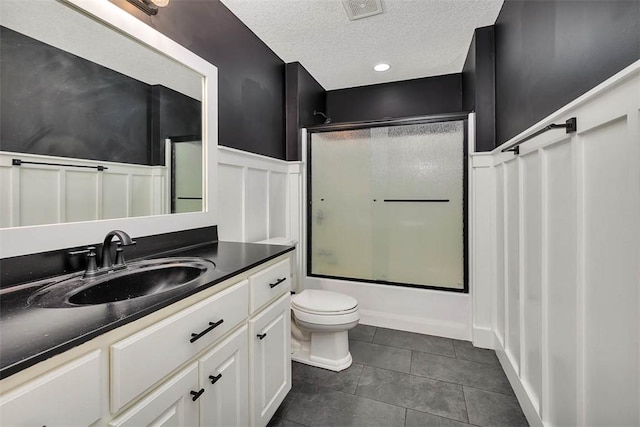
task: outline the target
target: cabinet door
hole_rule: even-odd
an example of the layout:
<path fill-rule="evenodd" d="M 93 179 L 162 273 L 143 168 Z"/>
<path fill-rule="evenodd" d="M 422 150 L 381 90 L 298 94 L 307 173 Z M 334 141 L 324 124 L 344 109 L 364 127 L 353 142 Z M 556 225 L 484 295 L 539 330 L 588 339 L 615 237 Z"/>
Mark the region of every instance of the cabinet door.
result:
<path fill-rule="evenodd" d="M 200 393 L 201 389 L 198 385 L 198 365 L 194 362 L 182 371 L 171 378 L 145 398 L 108 424 L 112 427 L 137 427 L 141 426 L 168 427 L 177 427 L 181 426 L 188 427 L 197 426 L 199 421 L 199 404 L 205 392 Z"/>
<path fill-rule="evenodd" d="M 200 426 L 247 426 L 249 413 L 248 402 L 248 328 L 244 326 L 221 343 L 199 360 L 200 386 L 205 389 L 200 407 Z"/>
<path fill-rule="evenodd" d="M 80 358 L 66 364 L 2 396 L 0 400 L 0 425 L 13 427 L 26 426 L 84 426 L 92 424 L 100 418 L 101 408 L 100 351 L 96 350 Z"/>
<path fill-rule="evenodd" d="M 251 426 L 265 426 L 271 418 L 291 388 L 290 325 L 290 295 L 286 294 L 249 321 L 250 376 L 251 380 L 250 386 L 252 391 Z"/>

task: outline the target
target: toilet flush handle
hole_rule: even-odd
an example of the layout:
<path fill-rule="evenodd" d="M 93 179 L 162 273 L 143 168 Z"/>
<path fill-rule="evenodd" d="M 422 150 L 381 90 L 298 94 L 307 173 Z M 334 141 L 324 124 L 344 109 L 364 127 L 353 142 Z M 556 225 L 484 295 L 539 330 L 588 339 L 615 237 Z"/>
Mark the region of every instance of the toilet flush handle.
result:
<path fill-rule="evenodd" d="M 268 335 L 265 333 L 263 334 L 257 334 L 257 337 L 261 340 L 262 340 Z"/>

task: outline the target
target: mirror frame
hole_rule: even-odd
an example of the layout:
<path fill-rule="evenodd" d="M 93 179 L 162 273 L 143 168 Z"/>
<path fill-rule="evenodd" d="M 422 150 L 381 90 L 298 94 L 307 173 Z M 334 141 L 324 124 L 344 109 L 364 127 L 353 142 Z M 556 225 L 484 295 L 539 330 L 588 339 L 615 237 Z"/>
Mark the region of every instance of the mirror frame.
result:
<path fill-rule="evenodd" d="M 55 0 L 64 6 L 72 8 L 97 22 L 136 40 L 143 45 L 180 63 L 203 76 L 202 110 L 203 174 L 203 194 L 205 199 L 202 212 L 137 217 L 16 227 L 0 229 L 0 258 L 5 258 L 97 243 L 102 241 L 106 233 L 115 229 L 121 229 L 127 232 L 133 237 L 138 237 L 209 226 L 217 225 L 217 178 L 218 102 L 218 71 L 216 67 L 107 0 Z"/>

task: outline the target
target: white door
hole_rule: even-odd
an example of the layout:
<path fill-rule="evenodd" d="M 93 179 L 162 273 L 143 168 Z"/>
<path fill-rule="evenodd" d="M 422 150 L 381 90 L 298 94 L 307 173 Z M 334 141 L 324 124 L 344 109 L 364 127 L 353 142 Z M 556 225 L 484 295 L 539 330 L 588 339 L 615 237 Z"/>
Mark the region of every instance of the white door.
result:
<path fill-rule="evenodd" d="M 174 213 L 189 212 L 198 212 L 202 211 L 202 183 L 203 179 L 202 170 L 202 145 L 201 141 L 184 142 L 173 143 L 173 169 L 172 173 L 174 181 Z"/>
<path fill-rule="evenodd" d="M 182 371 L 171 378 L 149 395 L 123 414 L 108 424 L 113 427 L 136 427 L 143 426 L 166 427 L 190 427 L 197 426 L 199 422 L 199 405 L 205 391 L 198 387 L 198 365 L 194 362 Z"/>
<path fill-rule="evenodd" d="M 290 295 L 286 294 L 270 306 L 249 321 L 250 374 L 252 391 L 251 426 L 265 426 L 269 421 L 291 388 L 290 328 Z"/>
<path fill-rule="evenodd" d="M 203 395 L 201 406 L 201 426 L 248 426 L 249 409 L 248 404 L 248 357 L 247 326 L 243 327 L 213 349 L 199 360 L 200 384 L 206 391 Z"/>

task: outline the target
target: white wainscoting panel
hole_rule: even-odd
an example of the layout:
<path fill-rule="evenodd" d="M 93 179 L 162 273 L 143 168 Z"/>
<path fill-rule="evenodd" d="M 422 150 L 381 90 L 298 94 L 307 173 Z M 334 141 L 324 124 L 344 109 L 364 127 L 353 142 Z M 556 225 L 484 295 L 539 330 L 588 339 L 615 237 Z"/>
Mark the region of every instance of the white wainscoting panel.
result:
<path fill-rule="evenodd" d="M 543 374 L 544 391 L 543 412 L 547 417 L 550 424 L 556 426 L 566 426 L 577 420 L 577 372 L 576 368 L 577 352 L 577 330 L 576 249 L 576 224 L 575 163 L 573 159 L 570 139 L 564 139 L 543 149 L 543 174 L 544 210 L 542 239 L 546 254 L 543 258 L 543 310 L 546 314 L 542 319 L 543 331 L 547 331 L 546 346 L 543 342 L 543 357 L 546 361 L 546 370 Z"/>
<path fill-rule="evenodd" d="M 496 183 L 496 207 L 495 211 L 496 217 L 496 288 L 495 331 L 499 343 L 503 348 L 505 345 L 505 335 L 506 325 L 505 317 L 506 309 L 505 266 L 503 262 L 505 255 L 505 242 L 504 217 L 505 192 L 504 188 L 505 180 L 505 165 L 498 165 L 495 167 Z M 489 240 L 483 241 L 479 238 L 477 244 L 481 247 L 484 245 L 489 245 Z"/>
<path fill-rule="evenodd" d="M 64 172 L 65 192 L 65 197 L 61 197 L 65 202 L 64 210 L 66 219 L 71 222 L 94 220 L 96 211 L 98 211 L 98 202 L 99 174 L 94 172 L 69 170 Z"/>
<path fill-rule="evenodd" d="M 300 241 L 300 162 L 288 162 L 230 148 L 219 146 L 218 186 L 219 190 L 218 206 L 219 218 L 218 230 L 220 240 L 233 241 L 254 242 L 279 237 L 284 237 L 296 241 Z"/>
<path fill-rule="evenodd" d="M 0 192 L 8 197 L 2 199 L 7 201 L 0 210 L 0 228 L 97 220 L 138 216 L 157 215 L 165 213 L 166 188 L 165 181 L 166 168 L 161 166 L 149 166 L 67 158 L 19 153 L 0 152 Z M 25 163 L 19 166 L 12 166 L 12 158 L 33 162 L 64 164 L 68 166 L 37 165 Z M 80 168 L 68 165 L 95 167 L 101 165 L 107 168 L 103 171 Z"/>
<path fill-rule="evenodd" d="M 287 196 L 289 192 L 287 187 L 288 182 L 286 173 L 272 172 L 269 177 L 269 222 L 268 227 L 270 236 L 287 236 L 287 226 L 286 221 L 288 212 L 287 211 Z"/>
<path fill-rule="evenodd" d="M 531 425 L 560 426 L 640 426 L 640 65 L 639 61 L 516 137 L 505 146 L 551 123 L 562 123 L 570 117 L 577 117 L 578 132 L 567 134 L 562 130 L 551 130 L 520 145 L 520 155 L 500 152 L 501 146 L 491 153 L 493 179 L 483 181 L 495 184 L 495 204 L 475 203 L 475 209 L 484 209 L 495 218 L 495 240 L 474 228 L 474 250 L 487 249 L 494 258 L 496 287 L 492 314 L 496 352 Z M 490 270 L 472 266 L 482 276 L 475 281 L 492 277 Z M 474 297 L 474 309 L 484 312 L 486 305 L 475 307 L 485 299 Z M 492 192 L 472 186 L 475 197 Z"/>
<path fill-rule="evenodd" d="M 493 166 L 493 159 L 488 153 L 471 156 L 470 161 L 471 168 L 469 181 L 471 188 L 469 192 L 469 230 L 470 244 L 469 257 L 474 260 L 469 262 L 473 269 L 469 269 L 470 293 L 474 302 L 472 340 L 475 347 L 494 348 L 493 313 L 492 307 L 494 303 L 496 287 L 495 282 L 495 264 L 493 254 L 495 243 L 495 217 L 496 197 Z M 483 247 L 477 245 L 480 243 L 485 244 L 490 241 L 491 247 Z M 483 237 L 476 238 L 476 234 Z"/>
<path fill-rule="evenodd" d="M 539 407 L 542 385 L 542 365 L 541 352 L 542 348 L 541 323 L 541 277 L 542 273 L 541 262 L 542 255 L 541 240 L 541 224 L 542 220 L 541 199 L 541 186 L 540 163 L 538 152 L 533 152 L 521 157 L 522 177 L 522 202 L 521 219 L 524 225 L 523 229 L 524 235 L 522 241 L 521 276 L 520 281 L 523 286 L 523 304 L 521 318 L 523 325 L 522 333 L 525 339 L 521 339 L 522 363 L 522 377 L 532 395 L 534 406 Z"/>
<path fill-rule="evenodd" d="M 245 203 L 246 209 L 245 216 L 246 220 L 245 227 L 245 240 L 251 242 L 264 240 L 269 238 L 269 222 L 270 200 L 269 181 L 270 175 L 268 170 L 262 170 L 251 168 L 247 168 L 246 172 Z"/>
<path fill-rule="evenodd" d="M 129 177 L 125 174 L 120 174 L 112 173 L 102 177 L 103 182 L 102 191 L 102 210 L 103 218 L 108 219 L 122 218 L 128 215 L 130 203 L 129 198 Z"/>
<path fill-rule="evenodd" d="M 520 372 L 520 340 L 521 332 L 520 328 L 521 322 L 520 315 L 521 311 L 520 300 L 521 291 L 520 270 L 520 198 L 519 159 L 512 159 L 506 163 L 506 185 L 505 222 L 504 226 L 506 239 L 505 254 L 506 278 L 506 288 L 505 292 L 507 303 L 505 316 L 506 320 L 506 353 L 512 361 L 516 372 Z"/>
<path fill-rule="evenodd" d="M 245 215 L 244 202 L 245 198 L 244 191 L 244 178 L 245 168 L 241 166 L 230 165 L 220 163 L 218 168 L 219 178 L 218 195 L 219 193 L 219 235 L 222 240 L 235 241 L 244 241 L 244 231 Z"/>
<path fill-rule="evenodd" d="M 617 425 L 638 425 L 638 407 L 640 400 L 638 385 L 640 374 L 638 369 L 639 353 L 640 320 L 638 313 L 638 228 L 640 213 L 638 209 L 638 181 L 632 170 L 639 168 L 638 159 L 634 155 L 640 140 L 630 141 L 629 136 L 629 116 L 624 116 L 580 133 L 578 137 L 582 152 L 583 200 L 583 246 L 581 255 L 583 259 L 583 303 L 584 329 L 583 357 L 585 421 L 590 425 L 611 425 L 614 419 Z"/>

